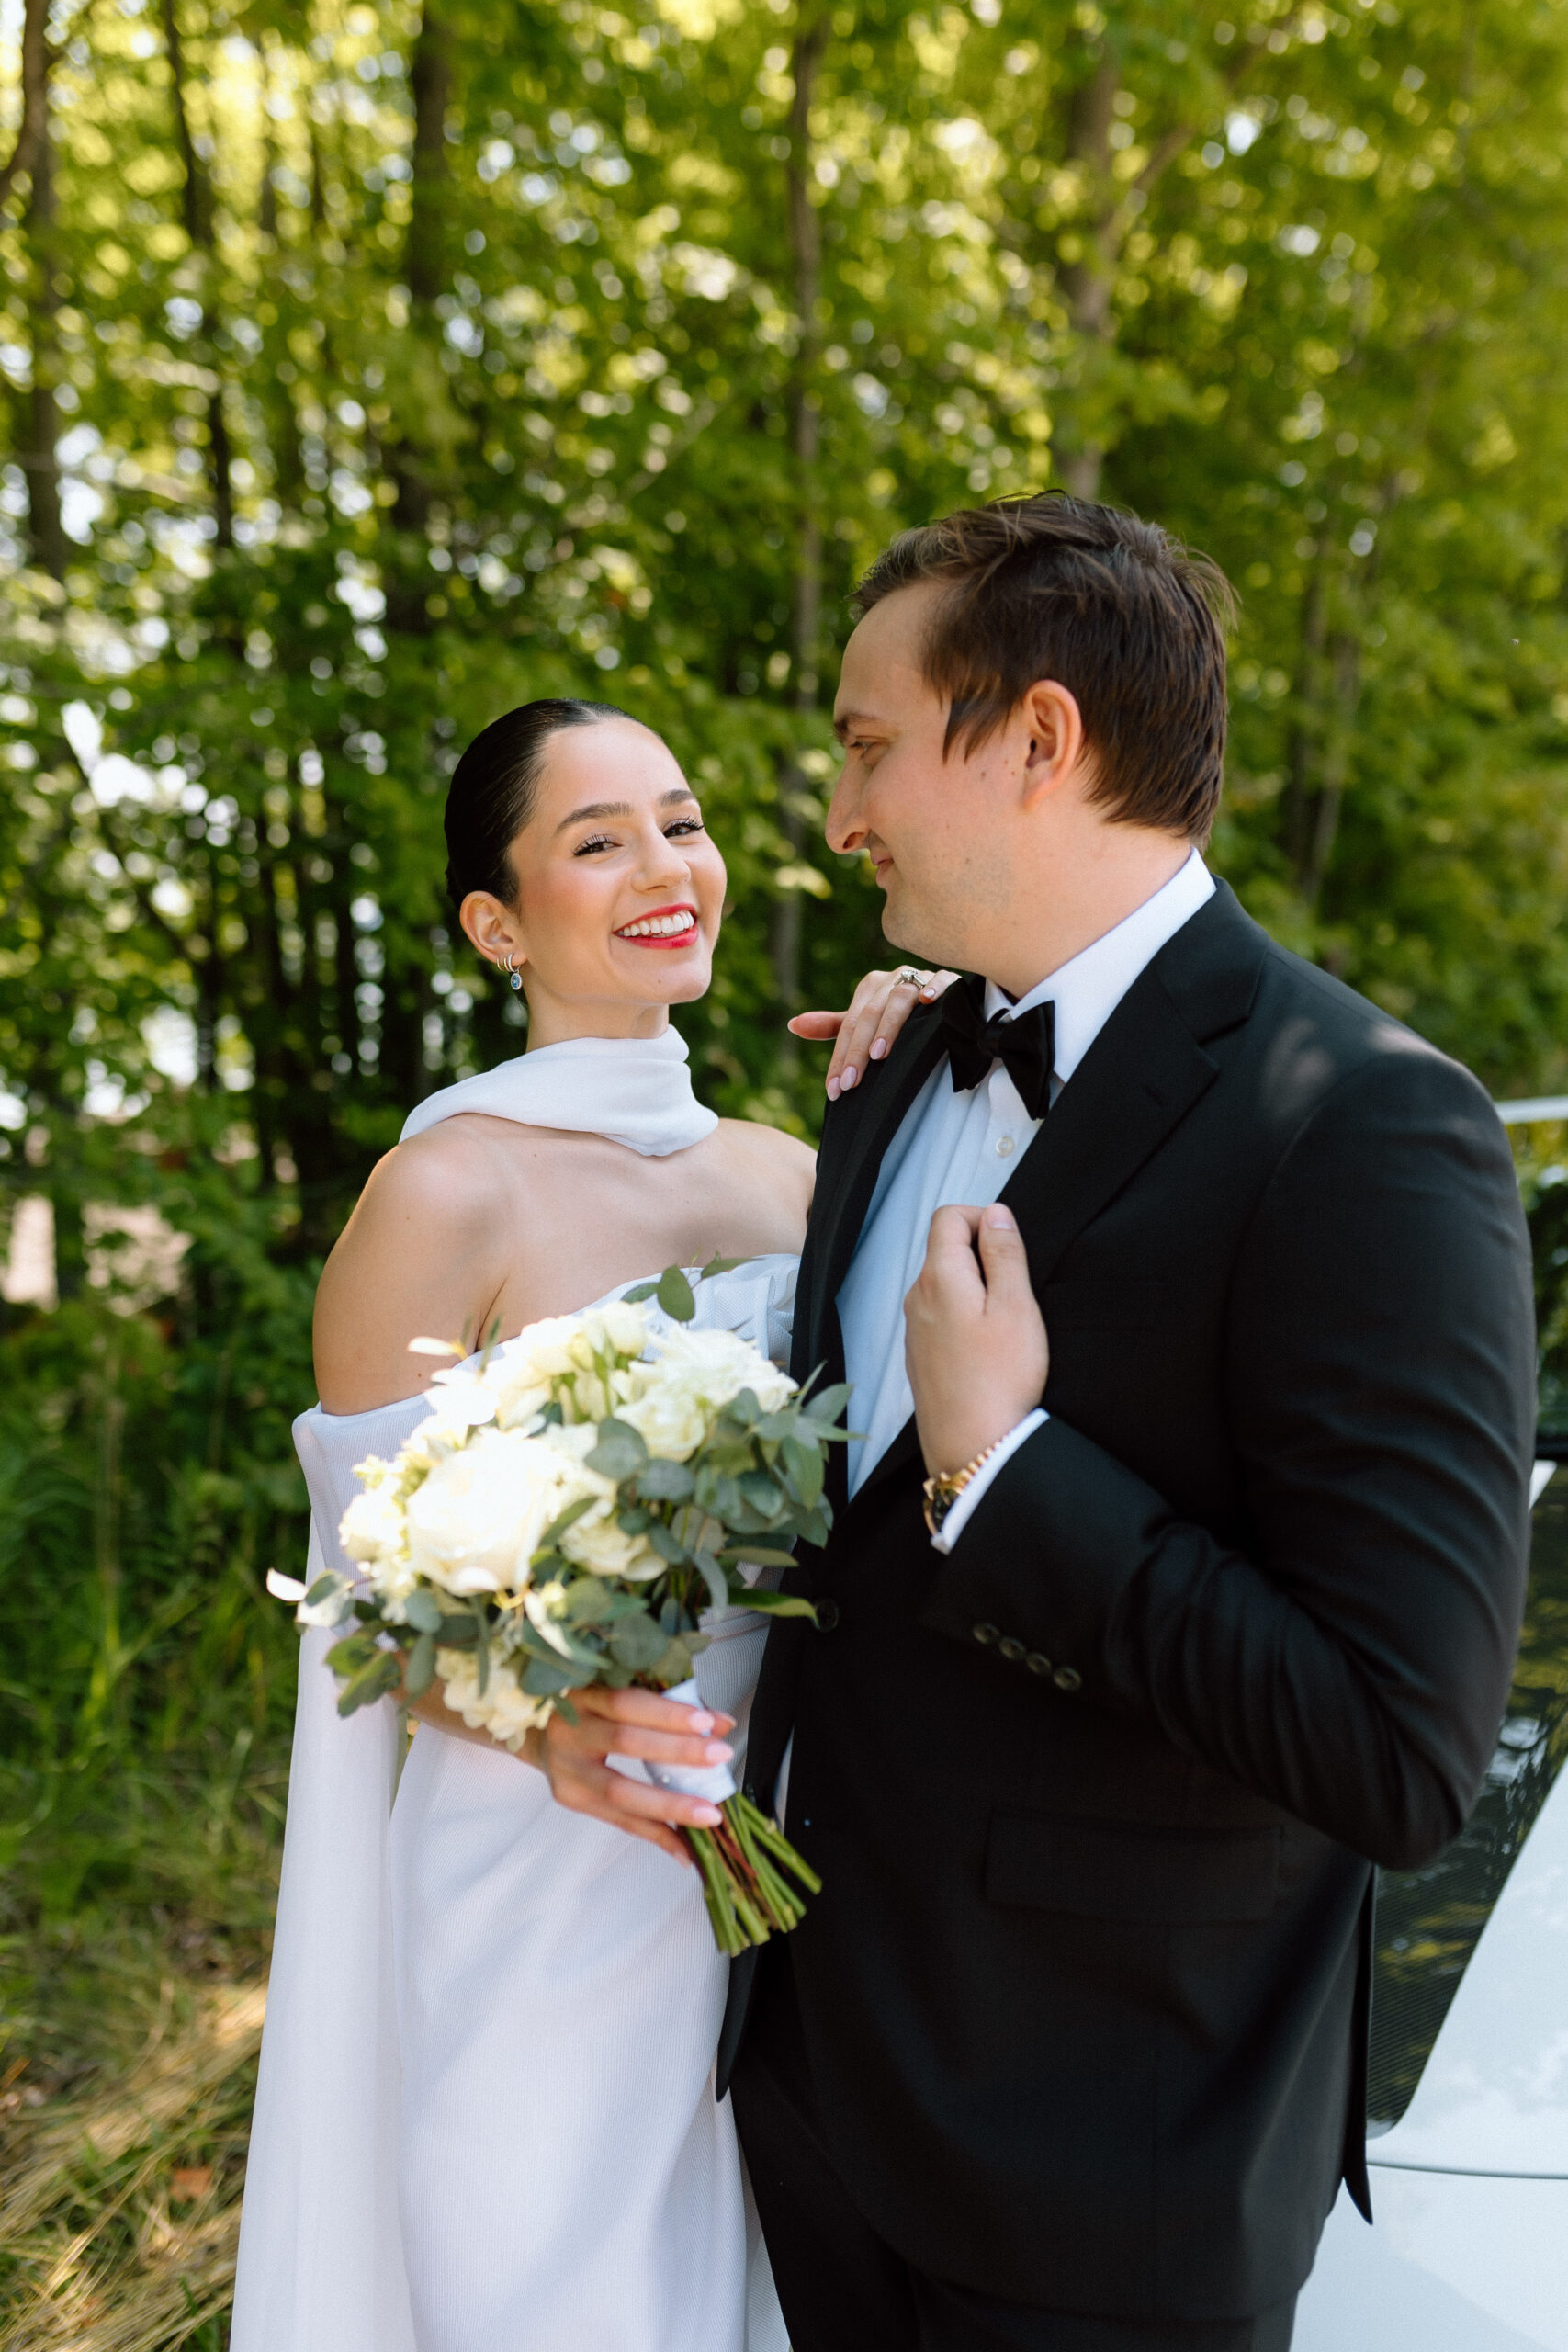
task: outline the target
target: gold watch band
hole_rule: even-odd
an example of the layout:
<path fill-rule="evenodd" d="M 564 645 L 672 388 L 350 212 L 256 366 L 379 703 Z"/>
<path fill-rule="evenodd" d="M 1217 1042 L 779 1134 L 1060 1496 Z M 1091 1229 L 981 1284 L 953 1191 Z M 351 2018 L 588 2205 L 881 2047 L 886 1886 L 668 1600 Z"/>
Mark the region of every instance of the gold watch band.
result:
<path fill-rule="evenodd" d="M 923 1482 L 924 1515 L 928 1530 L 933 1536 L 940 1532 L 954 1503 L 980 1469 L 1005 1441 L 1006 1432 L 955 1472 L 933 1474 Z"/>

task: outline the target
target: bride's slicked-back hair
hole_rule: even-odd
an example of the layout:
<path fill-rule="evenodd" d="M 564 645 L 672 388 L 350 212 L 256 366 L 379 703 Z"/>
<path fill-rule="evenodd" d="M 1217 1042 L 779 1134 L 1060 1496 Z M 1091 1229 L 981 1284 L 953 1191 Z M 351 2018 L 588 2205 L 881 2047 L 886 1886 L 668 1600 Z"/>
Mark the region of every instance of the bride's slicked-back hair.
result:
<path fill-rule="evenodd" d="M 452 775 L 446 804 L 445 829 L 448 855 L 446 887 L 456 909 L 471 891 L 489 892 L 509 907 L 514 903 L 518 884 L 508 854 L 511 844 L 530 818 L 549 741 L 563 730 L 630 716 L 617 707 L 573 698 L 541 698 L 519 707 L 491 723 L 468 744 Z"/>

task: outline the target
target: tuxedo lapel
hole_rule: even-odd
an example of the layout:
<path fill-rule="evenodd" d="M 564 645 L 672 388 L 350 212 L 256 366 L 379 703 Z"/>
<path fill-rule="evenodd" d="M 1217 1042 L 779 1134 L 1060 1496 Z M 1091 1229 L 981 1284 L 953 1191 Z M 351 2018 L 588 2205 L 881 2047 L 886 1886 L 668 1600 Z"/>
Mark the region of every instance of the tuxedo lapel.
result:
<path fill-rule="evenodd" d="M 1159 952 L 1111 1014 L 1042 1126 L 999 1199 L 1014 1211 L 1024 1238 L 1033 1288 L 1038 1295 L 1070 1242 L 1157 1150 L 1218 1075 L 1218 1066 L 1202 1044 L 1247 1018 L 1269 942 L 1222 882 L 1212 899 Z M 912 1417 L 870 1472 L 854 1498 L 854 1508 L 919 1458 L 918 1433 Z"/>
<path fill-rule="evenodd" d="M 1000 1198 L 1014 1212 L 1025 1239 L 1032 1285 L 1038 1295 L 1068 1245 L 1159 1148 L 1220 1073 L 1204 1043 L 1247 1018 L 1269 945 L 1267 935 L 1246 916 L 1227 886 L 1218 885 L 1213 898 L 1157 954 L 1116 1008 L 1078 1067 Z"/>

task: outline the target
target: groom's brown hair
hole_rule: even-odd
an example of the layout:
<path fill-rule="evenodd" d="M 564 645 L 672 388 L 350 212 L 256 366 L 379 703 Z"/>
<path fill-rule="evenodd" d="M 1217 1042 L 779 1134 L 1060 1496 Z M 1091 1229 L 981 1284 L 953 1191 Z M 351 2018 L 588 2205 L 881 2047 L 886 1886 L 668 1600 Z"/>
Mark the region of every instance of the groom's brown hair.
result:
<path fill-rule="evenodd" d="M 1093 797 L 1113 820 L 1145 825 L 1204 843 L 1211 831 L 1222 789 L 1226 717 L 1224 628 L 1234 618 L 1234 597 L 1220 568 L 1150 524 L 1115 508 L 1051 492 L 996 502 L 901 534 L 874 561 L 855 594 L 860 615 L 898 589 L 926 582 L 951 583 L 935 609 L 923 650 L 922 673 L 950 706 L 945 744 L 974 749 L 1007 719 L 1033 683 L 1049 678 L 1075 695 L 1099 770 Z"/>

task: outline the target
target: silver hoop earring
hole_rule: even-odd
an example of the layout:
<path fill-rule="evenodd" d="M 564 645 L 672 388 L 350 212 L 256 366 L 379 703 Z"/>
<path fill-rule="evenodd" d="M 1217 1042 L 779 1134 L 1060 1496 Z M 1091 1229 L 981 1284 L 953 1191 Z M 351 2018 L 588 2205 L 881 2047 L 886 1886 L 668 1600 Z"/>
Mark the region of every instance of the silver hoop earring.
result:
<path fill-rule="evenodd" d="M 513 991 L 521 992 L 523 986 L 522 978 L 516 968 L 514 953 L 509 953 L 505 960 L 504 968 L 509 976 L 509 985 Z"/>

